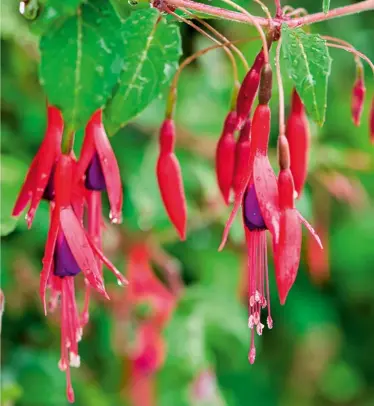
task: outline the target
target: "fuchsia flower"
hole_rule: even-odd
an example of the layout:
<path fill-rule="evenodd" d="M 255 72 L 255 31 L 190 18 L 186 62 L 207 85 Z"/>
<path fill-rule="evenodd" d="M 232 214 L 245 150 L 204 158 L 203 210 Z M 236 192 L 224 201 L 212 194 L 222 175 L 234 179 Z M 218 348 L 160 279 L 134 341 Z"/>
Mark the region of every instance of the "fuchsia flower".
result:
<path fill-rule="evenodd" d="M 91 118 L 86 127 L 84 141 L 78 165 L 76 179 L 85 179 L 85 186 L 88 190 L 99 191 L 107 191 L 110 204 L 110 212 L 109 216 L 112 223 L 118 223 L 122 222 L 122 186 L 118 164 L 105 131 L 102 121 L 102 110 L 97 110 Z"/>
<path fill-rule="evenodd" d="M 131 362 L 130 391 L 130 396 L 133 402 L 134 406 L 152 406 L 156 404 L 154 386 L 154 375 L 164 363 L 166 351 L 165 344 L 162 334 L 162 330 L 169 319 L 176 305 L 176 298 L 155 276 L 150 265 L 150 260 L 148 250 L 146 244 L 138 244 L 133 246 L 130 252 L 128 266 L 128 271 L 129 287 L 126 293 L 127 299 L 127 304 L 134 312 L 141 305 L 148 304 L 149 311 L 143 320 L 138 322 L 136 334 L 136 343 L 135 350 L 130 355 Z"/>
<path fill-rule="evenodd" d="M 148 319 L 153 321 L 160 328 L 164 326 L 169 319 L 174 309 L 176 300 L 174 296 L 161 282 L 154 274 L 150 265 L 149 255 L 147 247 L 143 244 L 138 244 L 132 248 L 129 259 L 128 272 L 129 287 L 127 291 L 128 302 L 134 307 L 145 302 L 149 304 L 151 308 L 151 314 Z"/>
<path fill-rule="evenodd" d="M 54 178 L 55 197 L 51 204 L 51 223 L 46 245 L 40 281 L 40 291 L 45 313 L 47 312 L 46 301 L 46 290 L 48 283 L 51 289 L 52 308 L 56 305 L 58 296 L 61 296 L 61 359 L 59 363 L 60 369 L 66 372 L 67 382 L 67 396 L 69 401 L 74 401 L 74 395 L 71 383 L 69 366 L 79 366 L 78 343 L 82 335 L 82 325 L 80 321 L 75 300 L 74 287 L 74 279 L 82 270 L 87 285 L 96 290 L 105 297 L 109 298 L 105 289 L 103 280 L 96 257 L 100 259 L 116 276 L 121 284 L 126 284 L 126 280 L 93 242 L 83 227 L 83 206 L 84 190 L 74 183 L 76 166 L 75 160 L 71 154 L 67 155 L 62 154 L 57 163 Z"/>
<path fill-rule="evenodd" d="M 351 109 L 352 117 L 353 121 L 356 126 L 360 126 L 361 116 L 363 111 L 366 91 L 364 80 L 364 75 L 362 66 L 357 69 L 357 74 L 355 82 L 352 91 Z"/>
<path fill-rule="evenodd" d="M 54 195 L 53 185 L 52 181 L 54 168 L 57 161 L 61 153 L 61 142 L 64 125 L 60 111 L 55 107 L 51 106 L 47 106 L 47 127 L 44 139 L 40 147 L 31 164 L 13 209 L 12 215 L 17 216 L 22 212 L 30 200 L 30 206 L 26 218 L 29 229 L 32 224 L 36 210 L 42 198 L 48 200 L 52 200 Z"/>

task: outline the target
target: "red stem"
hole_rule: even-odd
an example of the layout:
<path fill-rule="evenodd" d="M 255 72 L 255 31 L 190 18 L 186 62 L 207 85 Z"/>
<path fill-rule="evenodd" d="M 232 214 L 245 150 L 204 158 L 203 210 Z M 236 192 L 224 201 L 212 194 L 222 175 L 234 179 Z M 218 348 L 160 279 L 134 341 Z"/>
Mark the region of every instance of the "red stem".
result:
<path fill-rule="evenodd" d="M 333 9 L 326 14 L 322 12 L 302 17 L 287 21 L 283 21 L 283 19 L 277 18 L 272 21 L 273 25 L 278 26 L 284 23 L 291 27 L 297 27 L 327 20 L 347 15 L 353 14 L 370 10 L 374 10 L 374 0 L 364 0 L 364 1 L 346 6 Z M 228 20 L 229 20 L 251 24 L 249 17 L 244 14 L 237 12 L 196 2 L 191 0 L 167 0 L 167 5 L 177 7 L 175 8 L 183 7 L 192 10 L 215 16 Z M 262 26 L 269 26 L 269 20 L 261 17 L 252 17 Z"/>
<path fill-rule="evenodd" d="M 276 17 L 281 17 L 283 13 L 282 12 L 281 3 L 280 5 L 280 0 L 275 0 L 276 10 Z"/>

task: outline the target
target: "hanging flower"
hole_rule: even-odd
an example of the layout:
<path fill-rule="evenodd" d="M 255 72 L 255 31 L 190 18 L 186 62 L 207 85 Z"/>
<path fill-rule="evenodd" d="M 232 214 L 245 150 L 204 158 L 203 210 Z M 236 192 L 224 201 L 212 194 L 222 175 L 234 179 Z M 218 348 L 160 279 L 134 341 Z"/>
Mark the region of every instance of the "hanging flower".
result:
<path fill-rule="evenodd" d="M 122 222 L 122 186 L 118 164 L 104 128 L 102 121 L 102 110 L 98 109 L 92 116 L 85 129 L 85 136 L 80 157 L 78 163 L 76 179 L 84 179 L 85 187 L 89 190 L 101 192 L 107 190 L 110 206 L 110 212 L 109 217 L 112 223 L 118 223 Z"/>

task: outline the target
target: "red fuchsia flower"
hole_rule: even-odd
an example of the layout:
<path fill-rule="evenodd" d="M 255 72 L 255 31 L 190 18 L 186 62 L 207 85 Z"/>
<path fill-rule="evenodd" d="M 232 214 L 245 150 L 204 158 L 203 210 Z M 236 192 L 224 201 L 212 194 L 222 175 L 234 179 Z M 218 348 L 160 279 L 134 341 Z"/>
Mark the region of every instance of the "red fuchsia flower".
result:
<path fill-rule="evenodd" d="M 30 166 L 23 185 L 13 208 L 12 216 L 17 216 L 22 212 L 30 200 L 30 206 L 26 218 L 29 228 L 31 227 L 35 213 L 40 202 L 43 198 L 47 200 L 52 200 L 54 195 L 53 181 L 53 173 L 56 162 L 61 153 L 60 147 L 64 125 L 61 113 L 56 107 L 51 106 L 47 106 L 47 127 L 44 139 Z"/>
<path fill-rule="evenodd" d="M 55 266 L 54 261 L 55 252 L 58 251 L 62 242 L 66 240 L 68 246 L 79 267 L 83 272 L 88 282 L 100 293 L 106 295 L 104 284 L 96 263 L 93 251 L 87 238 L 81 222 L 78 218 L 72 206 L 73 172 L 76 164 L 74 158 L 70 155 L 61 155 L 57 164 L 54 178 L 55 186 L 55 191 L 54 208 L 52 209 L 50 230 L 48 234 L 41 276 L 40 287 L 40 293 L 45 312 L 46 308 L 45 294 L 47 283 L 53 266 Z M 61 244 L 56 244 L 59 240 Z"/>
<path fill-rule="evenodd" d="M 148 315 L 147 320 L 152 321 L 159 327 L 163 327 L 169 319 L 174 309 L 176 303 L 176 299 L 154 274 L 150 265 L 150 259 L 147 246 L 144 244 L 137 244 L 131 250 L 128 265 L 128 273 L 129 287 L 126 293 L 129 304 L 134 307 L 144 304 L 149 304 L 152 313 Z"/>
<path fill-rule="evenodd" d="M 358 126 L 360 125 L 361 116 L 363 111 L 366 90 L 364 82 L 364 77 L 363 68 L 359 67 L 357 70 L 357 75 L 352 91 L 352 97 L 351 106 L 352 118 L 355 125 Z"/>
<path fill-rule="evenodd" d="M 51 223 L 46 245 L 40 281 L 40 291 L 45 313 L 47 312 L 46 303 L 46 290 L 48 283 L 51 290 L 50 308 L 54 309 L 57 305 L 58 297 L 61 296 L 61 358 L 59 364 L 60 369 L 66 372 L 67 386 L 67 397 L 70 402 L 74 402 L 74 394 L 71 383 L 70 366 L 79 367 L 78 344 L 82 335 L 82 328 L 75 300 L 74 285 L 74 279 L 82 270 L 86 283 L 103 295 L 108 298 L 98 264 L 97 257 L 112 270 L 121 283 L 126 283 L 125 279 L 95 245 L 83 228 L 83 189 L 74 183 L 76 166 L 75 160 L 71 154 L 67 155 L 62 154 L 57 163 L 54 176 L 55 196 L 51 204 Z"/>
<path fill-rule="evenodd" d="M 169 319 L 174 309 L 176 303 L 176 299 L 155 276 L 150 265 L 150 259 L 147 246 L 144 244 L 138 244 L 131 248 L 129 257 L 128 266 L 129 287 L 126 293 L 127 303 L 135 314 L 141 306 L 148 305 L 148 311 L 141 319 L 137 321 L 135 350 L 130 353 L 131 365 L 130 390 L 130 396 L 133 402 L 134 406 L 152 406 L 156 404 L 154 386 L 154 375 L 164 363 L 165 355 L 165 344 L 162 335 L 162 330 Z"/>
<path fill-rule="evenodd" d="M 163 364 L 165 359 L 165 344 L 160 332 L 152 323 L 145 323 L 137 329 L 137 347 L 135 353 L 132 354 L 131 359 L 129 386 L 129 393 L 133 406 L 154 406 L 158 403 L 156 402 L 155 379 L 155 374 Z"/>
<path fill-rule="evenodd" d="M 248 186 L 252 183 L 255 159 L 257 157 L 257 167 L 259 170 L 264 169 L 266 171 L 271 167 L 267 157 L 267 152 L 270 129 L 270 109 L 268 105 L 271 96 L 272 76 L 271 68 L 268 63 L 264 68 L 261 74 L 262 75 L 260 89 L 259 104 L 254 113 L 252 121 L 251 137 L 248 162 L 247 166 L 241 165 L 243 172 L 239 174 L 238 170 L 236 175 L 241 182 L 236 188 L 234 206 L 225 227 L 219 249 L 222 250 L 228 238 L 229 231 L 237 213 L 243 202 L 243 198 Z M 276 232 L 276 217 L 274 224 L 271 231 Z"/>
<path fill-rule="evenodd" d="M 110 212 L 109 217 L 112 223 L 120 223 L 122 220 L 122 186 L 118 164 L 104 128 L 102 121 L 102 110 L 100 109 L 93 114 L 85 129 L 85 136 L 79 161 L 77 171 L 76 178 L 80 179 L 84 178 L 86 189 L 94 191 L 107 191 L 110 205 Z"/>
<path fill-rule="evenodd" d="M 216 173 L 218 185 L 226 205 L 229 204 L 230 193 L 233 181 L 235 160 L 235 131 L 237 127 L 237 115 L 235 111 L 230 111 L 226 117 L 223 130 L 220 138 L 217 144 L 216 153 Z"/>
<path fill-rule="evenodd" d="M 242 204 L 243 210 L 243 220 L 246 238 L 248 257 L 248 310 L 249 314 L 248 325 L 251 330 L 251 341 L 248 359 L 252 365 L 255 360 L 256 352 L 254 340 L 255 330 L 258 335 L 262 335 L 264 325 L 261 321 L 261 309 L 268 308 L 267 323 L 270 330 L 273 325 L 270 309 L 270 304 L 266 234 L 266 229 L 271 232 L 273 239 L 273 248 L 278 240 L 279 230 L 279 214 L 277 181 L 267 156 L 270 130 L 270 109 L 267 103 L 270 97 L 266 102 L 257 106 L 253 119 L 250 161 L 252 169 L 249 186 L 245 191 Z"/>
<path fill-rule="evenodd" d="M 187 210 L 186 205 L 186 201 L 183 183 L 180 165 L 178 160 L 174 152 L 175 144 L 175 127 L 172 119 L 168 118 L 161 124 L 159 140 L 160 151 L 156 168 L 157 179 L 161 196 L 168 216 L 178 233 L 181 240 L 185 240 L 186 236 Z"/>
<path fill-rule="evenodd" d="M 295 89 L 294 88 L 292 96 L 291 109 L 290 115 L 287 121 L 286 130 L 286 134 L 289 145 L 291 164 L 290 168 L 294 181 L 295 188 L 298 198 L 301 194 L 307 177 L 307 172 L 309 156 L 310 138 L 309 124 L 306 115 L 304 106 L 300 98 Z"/>

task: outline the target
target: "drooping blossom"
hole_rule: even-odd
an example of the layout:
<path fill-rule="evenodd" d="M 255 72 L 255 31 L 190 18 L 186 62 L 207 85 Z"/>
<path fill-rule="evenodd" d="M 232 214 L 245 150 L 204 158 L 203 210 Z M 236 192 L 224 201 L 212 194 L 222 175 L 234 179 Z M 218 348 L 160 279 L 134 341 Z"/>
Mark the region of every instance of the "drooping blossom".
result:
<path fill-rule="evenodd" d="M 237 176 L 241 183 L 236 185 L 236 189 L 234 205 L 228 220 L 225 226 L 219 250 L 222 250 L 227 240 L 230 228 L 243 202 L 243 198 L 248 186 L 251 185 L 254 176 L 255 160 L 257 169 L 267 173 L 271 167 L 267 157 L 268 144 L 270 129 L 270 109 L 268 104 L 271 97 L 272 79 L 272 73 L 270 65 L 266 64 L 261 73 L 261 80 L 259 94 L 259 103 L 254 113 L 252 120 L 251 135 L 247 166 L 243 165 L 241 176 Z M 276 228 L 276 217 L 273 226 Z M 272 230 L 276 233 L 276 229 Z"/>
<path fill-rule="evenodd" d="M 135 327 L 135 344 L 129 352 L 131 374 L 129 382 L 129 393 L 134 406 L 153 406 L 157 405 L 154 383 L 154 376 L 164 362 L 166 351 L 162 331 L 169 319 L 176 305 L 176 297 L 157 279 L 152 270 L 147 246 L 143 244 L 136 244 L 130 251 L 128 262 L 128 273 L 129 287 L 126 292 L 126 306 L 130 307 Z M 137 312 L 146 305 L 147 312 L 140 318 L 136 316 Z"/>
<path fill-rule="evenodd" d="M 17 216 L 22 212 L 30 201 L 30 206 L 26 216 L 27 223 L 29 228 L 31 227 L 36 211 L 40 202 L 43 198 L 47 200 L 52 200 L 54 196 L 53 181 L 53 174 L 56 163 L 61 153 L 61 142 L 64 125 L 61 113 L 56 107 L 47 105 L 47 127 L 45 136 L 40 147 L 31 164 L 13 209 L 12 215 Z"/>
<path fill-rule="evenodd" d="M 47 312 L 46 297 L 46 290 L 48 286 L 51 290 L 50 301 L 50 309 L 56 309 L 60 296 L 61 332 L 61 358 L 59 364 L 60 369 L 66 372 L 67 386 L 67 397 L 70 402 L 74 402 L 74 394 L 71 383 L 70 366 L 79 367 L 78 343 L 82 336 L 82 326 L 75 299 L 74 278 L 82 271 L 86 282 L 89 286 L 108 298 L 96 256 L 111 269 L 121 283 L 126 283 L 125 279 L 95 245 L 83 227 L 83 196 L 79 196 L 83 190 L 74 182 L 75 178 L 76 162 L 72 154 L 62 154 L 57 162 L 54 177 L 55 196 L 51 204 L 51 222 L 46 245 L 40 281 L 40 291 L 45 313 Z"/>
<path fill-rule="evenodd" d="M 102 110 L 100 109 L 93 114 L 86 127 L 84 140 L 80 157 L 78 163 L 76 174 L 76 178 L 80 180 L 83 178 L 85 183 L 85 187 L 89 190 L 102 192 L 103 191 L 107 192 L 110 205 L 110 210 L 109 217 L 112 223 L 120 223 L 122 220 L 122 203 L 123 199 L 122 192 L 122 186 L 118 164 L 104 128 L 102 121 Z"/>
<path fill-rule="evenodd" d="M 361 118 L 364 106 L 365 97 L 366 91 L 364 80 L 364 74 L 362 66 L 357 69 L 357 74 L 355 82 L 352 91 L 351 109 L 352 117 L 353 121 L 356 126 L 360 125 Z"/>
<path fill-rule="evenodd" d="M 171 222 L 177 231 L 181 240 L 185 240 L 186 236 L 187 214 L 187 208 L 181 169 L 179 162 L 175 154 L 175 127 L 173 119 L 167 117 L 161 125 L 159 137 L 159 155 L 157 160 L 156 171 L 158 185 L 164 206 Z"/>

